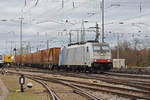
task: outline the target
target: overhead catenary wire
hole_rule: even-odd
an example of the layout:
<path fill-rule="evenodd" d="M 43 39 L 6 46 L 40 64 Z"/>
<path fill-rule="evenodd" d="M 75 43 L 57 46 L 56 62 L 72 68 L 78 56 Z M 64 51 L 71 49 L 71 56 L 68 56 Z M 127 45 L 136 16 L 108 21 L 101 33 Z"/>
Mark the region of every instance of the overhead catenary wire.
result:
<path fill-rule="evenodd" d="M 54 14 L 54 17 L 58 15 L 59 16 L 64 13 L 65 14 L 61 16 L 63 16 L 66 17 L 67 20 L 69 17 L 67 18 L 66 16 L 70 15 L 71 13 L 71 16 L 74 12 L 75 11 L 83 6 L 88 5 L 89 4 L 84 4 L 84 2 L 82 6 L 82 3 L 80 3 L 80 6 L 75 6 L 75 10 L 71 10 L 73 9 L 66 6 L 67 5 L 69 5 L 68 0 L 66 3 L 65 1 L 65 6 L 63 10 L 62 8 L 59 15 L 59 13 Z M 51 21 L 52 20 L 47 20 L 48 18 L 46 20 L 45 22 L 44 22 L 37 25 L 37 24 L 33 22 L 41 22 L 40 21 L 40 19 L 36 19 L 36 21 L 32 21 L 33 23 L 31 24 L 34 25 L 39 28 L 41 27 L 41 29 L 46 27 L 47 23 L 50 23 L 48 22 L 53 22 L 53 20 Z M 138 1 L 136 4 L 137 6 L 138 4 L 138 8 L 137 10 L 143 14 L 139 15 L 142 16 L 142 17 L 146 15 L 148 15 L 150 14 L 146 12 L 145 14 L 144 11 L 143 7 L 145 4 L 144 5 L 142 0 L 142 5 L 141 8 Z M 29 4 L 31 1 L 32 3 L 32 7 L 36 2 L 36 0 L 25 0 L 26 2 L 26 7 L 29 7 L 28 3 Z M 137 18 L 140 16 L 134 15 L 133 17 L 125 18 L 126 19 L 122 18 L 121 21 L 127 21 L 132 19 L 133 18 Z M 132 4 L 130 4 L 130 0 L 128 3 L 124 3 L 127 5 L 123 5 L 124 8 L 124 6 L 128 7 L 132 5 L 133 5 L 132 1 L 131 2 Z M 87 10 L 89 12 L 93 12 L 96 11 L 92 9 L 92 7 Z M 37 3 L 39 4 L 35 7 L 34 8 L 39 7 L 40 9 L 40 6 L 43 1 Z M 144 25 L 140 24 L 142 27 L 148 27 L 147 23 L 142 24 Z M 60 21 L 60 24 L 61 22 L 63 26 L 64 25 L 64 21 L 63 20 L 61 21 L 62 20 L 58 21 L 58 25 Z M 68 20 L 71 22 L 70 20 L 79 20 L 75 18 L 71 18 Z M 54 22 L 58 20 L 58 17 L 57 17 L 54 19 Z M 70 4 L 72 8 L 72 0 L 70 3 Z M 43 17 L 40 17 L 44 19 L 45 17 L 41 16 Z M 47 31 L 49 31 L 47 27 L 46 30 Z M 56 11 L 59 10 L 57 7 Z M 89 15 L 90 16 L 89 14 L 85 15 L 87 14 L 84 15 L 87 16 Z M 96 13 L 94 14 L 93 15 L 98 14 Z M 50 15 L 50 18 L 49 19 L 52 17 Z M 50 1 L 49 5 L 51 3 Z M 76 23 L 79 24 L 79 23 L 80 22 Z M 58 5 L 60 6 L 59 3 Z M 63 12 L 66 11 L 65 13 Z M 67 15 L 65 15 L 66 14 L 67 12 Z M 55 28 L 54 31 L 56 30 Z M 60 1 L 62 0 L 58 0 Z M 50 6 L 49 8 L 51 8 Z M 35 9 L 31 9 L 33 10 Z M 92 16 L 92 14 L 90 15 Z M 135 27 L 134 25 L 133 27 Z M 47 21 L 49 21 L 47 22 L 46 22 Z"/>

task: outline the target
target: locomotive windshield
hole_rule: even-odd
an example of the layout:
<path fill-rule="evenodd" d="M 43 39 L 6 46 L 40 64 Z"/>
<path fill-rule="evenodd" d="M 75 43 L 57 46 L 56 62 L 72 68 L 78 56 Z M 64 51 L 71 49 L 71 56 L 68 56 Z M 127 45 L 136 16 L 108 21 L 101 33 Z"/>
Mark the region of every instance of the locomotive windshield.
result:
<path fill-rule="evenodd" d="M 109 52 L 110 49 L 109 46 L 105 45 L 94 45 L 93 47 L 93 51 L 96 52 L 104 53 Z"/>

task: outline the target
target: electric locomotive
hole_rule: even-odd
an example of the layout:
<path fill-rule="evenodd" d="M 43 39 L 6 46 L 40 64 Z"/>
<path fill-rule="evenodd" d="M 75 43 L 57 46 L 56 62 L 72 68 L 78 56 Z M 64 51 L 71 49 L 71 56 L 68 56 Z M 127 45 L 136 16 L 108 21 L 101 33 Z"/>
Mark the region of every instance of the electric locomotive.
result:
<path fill-rule="evenodd" d="M 81 43 L 77 43 L 68 45 L 67 47 L 63 47 L 61 50 L 60 56 L 59 59 L 59 67 L 64 69 L 65 68 L 66 70 L 81 71 L 85 72 L 88 71 L 96 72 L 107 71 L 111 69 L 112 69 L 113 65 L 112 66 L 111 54 L 111 50 L 109 46 L 109 44 L 105 43 L 101 43 L 94 41 L 88 41 L 90 42 Z"/>

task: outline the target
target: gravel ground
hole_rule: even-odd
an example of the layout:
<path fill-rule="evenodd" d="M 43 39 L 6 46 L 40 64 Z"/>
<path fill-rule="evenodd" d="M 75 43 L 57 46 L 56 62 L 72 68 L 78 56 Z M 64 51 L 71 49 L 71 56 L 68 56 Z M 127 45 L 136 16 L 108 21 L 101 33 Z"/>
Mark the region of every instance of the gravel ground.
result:
<path fill-rule="evenodd" d="M 86 100 L 88 99 L 84 97 L 79 95 L 80 94 L 77 94 L 72 91 L 75 91 L 71 88 L 70 87 L 59 84 L 47 82 L 47 85 L 55 92 L 57 96 L 59 96 L 61 100 Z"/>
<path fill-rule="evenodd" d="M 107 92 L 107 94 L 105 93 L 93 92 L 91 93 L 97 96 L 97 97 L 102 98 L 105 100 L 130 100 L 130 99 L 117 96 L 117 95 L 108 94 Z"/>
<path fill-rule="evenodd" d="M 5 99 L 9 92 L 7 88 L 4 83 L 3 83 L 1 79 L 0 80 L 0 87 L 2 91 L 1 95 L 0 96 L 0 100 L 5 100 Z"/>
<path fill-rule="evenodd" d="M 50 77 L 50 78 L 54 77 L 62 79 L 65 79 L 75 81 L 85 82 L 90 83 L 101 85 L 105 85 L 117 87 L 124 88 L 133 89 L 137 89 L 132 87 L 121 85 L 116 84 L 118 85 L 115 84 L 112 84 L 108 83 L 98 80 L 90 79 L 86 79 L 73 77 L 69 77 L 58 75 L 44 74 L 41 76 Z"/>
<path fill-rule="evenodd" d="M 3 76 L 1 74 L 0 77 L 1 78 L 8 89 L 9 91 L 9 93 L 6 99 L 4 100 L 47 100 L 47 95 L 48 95 L 44 87 L 40 84 L 34 81 L 27 79 L 26 80 L 26 84 L 24 85 L 25 91 L 24 93 L 16 92 L 16 90 L 20 89 L 19 80 L 19 76 L 13 75 L 9 75 L 10 74 L 6 75 Z M 31 89 L 27 88 L 27 83 L 30 82 L 34 85 L 33 86 Z"/>

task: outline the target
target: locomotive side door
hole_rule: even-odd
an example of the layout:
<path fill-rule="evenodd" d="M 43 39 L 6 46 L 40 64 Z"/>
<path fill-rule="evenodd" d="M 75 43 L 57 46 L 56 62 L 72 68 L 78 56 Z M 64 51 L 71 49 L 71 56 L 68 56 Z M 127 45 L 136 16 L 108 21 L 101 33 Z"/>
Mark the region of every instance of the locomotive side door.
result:
<path fill-rule="evenodd" d="M 86 46 L 85 49 L 85 63 L 88 67 L 90 64 L 90 50 L 89 46 Z"/>

